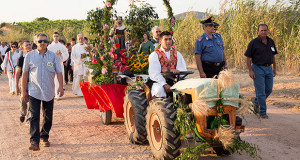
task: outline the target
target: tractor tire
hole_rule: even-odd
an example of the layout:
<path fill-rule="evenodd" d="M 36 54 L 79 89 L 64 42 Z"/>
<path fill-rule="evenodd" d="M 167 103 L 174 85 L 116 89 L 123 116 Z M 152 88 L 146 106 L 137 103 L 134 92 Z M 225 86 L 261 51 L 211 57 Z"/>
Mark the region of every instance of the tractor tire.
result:
<path fill-rule="evenodd" d="M 124 110 L 123 116 L 124 114 L 124 122 L 129 139 L 133 144 L 146 144 L 147 142 L 147 133 L 145 127 L 146 121 L 145 116 L 147 112 L 147 100 L 145 92 L 134 89 L 130 89 L 124 98 L 124 102 L 123 106 Z"/>
<path fill-rule="evenodd" d="M 112 117 L 112 112 L 113 111 L 109 110 L 105 112 L 101 112 L 100 117 L 101 115 L 101 120 L 104 125 L 109 125 L 111 123 Z"/>
<path fill-rule="evenodd" d="M 151 150 L 156 160 L 157 159 L 173 159 L 180 155 L 180 150 L 181 145 L 180 134 L 174 131 L 174 122 L 176 118 L 177 113 L 169 99 L 164 99 L 156 98 L 151 101 L 149 106 L 147 110 L 146 121 L 147 138 L 151 148 Z"/>

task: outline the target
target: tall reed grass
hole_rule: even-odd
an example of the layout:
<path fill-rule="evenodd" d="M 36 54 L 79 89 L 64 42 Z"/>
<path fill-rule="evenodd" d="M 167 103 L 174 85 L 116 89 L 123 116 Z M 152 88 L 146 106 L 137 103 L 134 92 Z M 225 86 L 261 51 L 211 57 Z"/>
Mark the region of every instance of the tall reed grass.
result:
<path fill-rule="evenodd" d="M 279 53 L 276 57 L 278 70 L 285 73 L 290 72 L 300 72 L 300 14 L 299 10 L 300 0 L 278 1 L 273 5 L 269 5 L 268 0 L 221 0 L 219 14 L 214 16 L 216 22 L 220 24 L 218 32 L 221 34 L 225 45 L 225 52 L 229 67 L 232 69 L 246 69 L 246 65 L 244 53 L 247 48 L 248 43 L 257 36 L 257 26 L 262 23 L 269 25 L 269 36 L 275 41 L 277 49 Z M 58 31 L 61 33 L 61 38 L 68 41 L 71 38 L 76 38 L 76 34 L 83 33 L 89 37 L 88 26 L 87 24 L 73 20 L 69 23 L 67 19 L 61 21 L 45 22 L 45 26 L 41 25 L 44 23 L 37 23 L 38 29 L 35 28 L 34 32 L 29 32 L 25 29 L 14 30 L 4 35 L 0 35 L 0 39 L 8 42 L 18 40 L 22 40 L 27 39 L 32 40 L 33 33 L 39 32 L 43 32 L 49 35 L 51 41 L 53 32 Z M 190 12 L 183 20 L 177 20 L 174 30 L 174 35 L 176 42 L 177 50 L 183 54 L 188 64 L 195 66 L 194 51 L 194 45 L 197 38 L 203 34 L 203 30 L 199 19 L 196 18 L 194 13 Z M 168 21 L 164 19 L 159 21 L 160 30 L 166 30 Z M 208 16 L 213 15 L 210 10 L 205 14 Z M 64 25 L 56 25 L 64 21 Z M 28 26 L 32 25 L 25 22 Z M 81 28 L 76 24 L 80 24 Z"/>
<path fill-rule="evenodd" d="M 225 45 L 225 53 L 230 69 L 246 69 L 246 63 L 244 54 L 250 41 L 256 37 L 257 37 L 257 26 L 262 23 L 269 25 L 269 36 L 275 41 L 277 49 L 279 53 L 276 57 L 278 69 L 283 72 L 300 72 L 300 24 L 299 20 L 300 16 L 299 7 L 299 1 L 295 0 L 290 0 L 288 4 L 283 1 L 278 1 L 273 5 L 269 5 L 267 0 L 265 1 L 243 0 L 223 0 L 220 5 L 220 11 L 219 15 L 215 16 L 215 21 L 220 24 L 218 32 L 221 34 Z M 174 32 L 174 36 L 177 40 L 176 45 L 178 49 L 185 57 L 186 61 L 190 62 L 194 62 L 194 45 L 197 38 L 204 32 L 199 21 L 191 11 L 181 22 L 177 24 Z M 213 14 L 207 13 L 207 17 Z"/>

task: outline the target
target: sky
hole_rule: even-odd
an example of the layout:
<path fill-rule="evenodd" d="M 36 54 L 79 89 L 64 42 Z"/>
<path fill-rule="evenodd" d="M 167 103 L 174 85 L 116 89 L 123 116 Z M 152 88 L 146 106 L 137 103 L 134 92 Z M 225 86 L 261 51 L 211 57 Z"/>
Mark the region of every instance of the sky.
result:
<path fill-rule="evenodd" d="M 87 12 L 98 7 L 104 7 L 103 0 L 1 0 L 0 19 L 0 23 L 5 22 L 28 22 L 33 20 L 38 17 L 45 17 L 51 20 L 72 19 L 77 19 L 79 20 L 86 19 L 87 15 Z M 195 11 L 204 12 L 208 9 L 212 9 L 213 13 L 217 13 L 220 1 L 224 0 L 170 0 L 170 3 L 173 10 L 174 15 L 179 14 L 183 12 L 190 11 Z M 167 13 L 166 8 L 163 4 L 163 0 L 143 0 L 148 3 L 154 7 L 156 12 L 159 16 L 159 18 L 167 18 Z M 114 8 L 120 16 L 125 16 L 126 12 L 129 8 L 129 0 L 118 0 Z"/>

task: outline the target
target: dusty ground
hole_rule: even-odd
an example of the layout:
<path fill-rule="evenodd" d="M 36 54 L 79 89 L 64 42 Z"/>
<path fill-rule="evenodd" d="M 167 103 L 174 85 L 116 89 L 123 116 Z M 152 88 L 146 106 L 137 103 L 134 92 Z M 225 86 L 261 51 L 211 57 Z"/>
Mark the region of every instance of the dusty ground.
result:
<path fill-rule="evenodd" d="M 18 97 L 9 95 L 7 75 L 0 75 L 0 158 L 4 160 L 27 159 L 144 159 L 153 159 L 149 146 L 134 145 L 129 142 L 126 134 L 122 119 L 114 118 L 112 124 L 107 126 L 103 125 L 100 120 L 100 115 L 98 110 L 87 110 L 83 97 L 78 97 L 71 94 L 71 85 L 65 86 L 67 99 L 55 102 L 54 117 L 53 125 L 50 134 L 51 147 L 47 148 L 41 147 L 41 151 L 35 152 L 28 150 L 29 142 L 29 127 L 24 124 L 19 122 L 19 110 Z M 257 144 L 261 150 L 260 154 L 262 159 L 273 160 L 295 160 L 300 158 L 300 128 L 300 76 L 279 75 L 275 78 L 274 91 L 268 101 L 268 107 L 269 119 L 265 120 L 257 119 L 254 115 L 250 114 L 245 116 L 246 133 L 242 133 L 241 138 L 251 143 Z M 241 94 L 250 97 L 254 95 L 253 83 L 248 76 L 248 74 L 239 72 L 235 74 L 241 85 Z M 243 159 L 251 159 L 246 154 L 240 155 L 236 153 L 232 155 L 224 157 L 218 157 L 214 154 L 209 154 L 203 155 L 203 160 L 227 160 L 232 159 L 236 160 Z"/>

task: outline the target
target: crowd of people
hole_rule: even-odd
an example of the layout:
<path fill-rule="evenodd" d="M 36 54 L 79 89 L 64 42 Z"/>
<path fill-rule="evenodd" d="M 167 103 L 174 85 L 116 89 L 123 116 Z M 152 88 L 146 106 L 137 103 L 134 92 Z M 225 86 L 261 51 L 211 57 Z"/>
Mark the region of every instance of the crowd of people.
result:
<path fill-rule="evenodd" d="M 26 40 L 22 42 L 11 42 L 9 45 L 2 40 L 0 48 L 1 72 L 7 75 L 9 82 L 9 90 L 10 94 L 20 95 L 20 121 L 24 122 L 28 111 L 27 121 L 30 125 L 30 150 L 39 150 L 39 143 L 46 147 L 50 147 L 49 134 L 52 124 L 54 99 L 65 99 L 63 86 L 72 83 L 72 88 L 73 94 L 83 96 L 79 84 L 85 74 L 87 68 L 84 63 L 89 57 L 82 56 L 88 53 L 86 49 L 88 40 L 83 34 L 77 34 L 77 43 L 73 37 L 68 44 L 61 40 L 58 32 L 53 32 L 53 41 L 51 44 L 47 35 L 42 33 L 34 35 L 33 42 Z M 151 90 L 152 97 L 165 97 L 172 92 L 171 87 L 175 82 L 166 78 L 160 73 L 169 72 L 176 73 L 187 70 L 186 64 L 183 55 L 172 46 L 174 40 L 171 33 L 167 31 L 162 32 L 158 26 L 152 28 L 152 39 L 148 32 L 143 35 L 144 39 L 137 54 L 149 55 L 149 79 L 147 83 Z M 254 81 L 256 97 L 253 102 L 259 107 L 259 113 L 262 118 L 268 118 L 266 112 L 267 108 L 266 103 L 266 99 L 272 91 L 273 78 L 276 74 L 276 66 L 274 54 L 278 54 L 273 40 L 267 36 L 268 27 L 265 23 L 258 26 L 258 37 L 250 42 L 245 54 L 249 71 L 249 75 Z M 200 22 L 203 26 L 204 33 L 195 41 L 195 59 L 199 73 L 199 78 L 212 78 L 217 76 L 221 70 L 228 69 L 224 51 L 224 44 L 221 35 L 215 32 L 219 25 L 211 17 Z M 126 48 L 125 37 L 126 29 L 122 22 L 122 17 L 118 17 L 116 23 L 112 28 L 110 34 L 113 35 L 114 43 L 119 43 L 121 48 Z M 41 108 L 43 113 L 43 122 L 40 131 L 40 112 Z M 26 106 L 29 101 L 29 107 Z"/>

